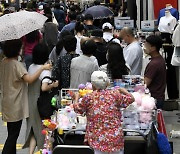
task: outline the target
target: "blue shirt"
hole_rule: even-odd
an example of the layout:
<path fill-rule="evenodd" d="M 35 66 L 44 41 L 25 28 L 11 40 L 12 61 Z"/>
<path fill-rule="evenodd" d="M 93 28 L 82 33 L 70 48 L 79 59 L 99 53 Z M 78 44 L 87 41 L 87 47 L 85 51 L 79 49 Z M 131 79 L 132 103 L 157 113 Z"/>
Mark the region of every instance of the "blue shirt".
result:
<path fill-rule="evenodd" d="M 174 16 L 177 20 L 178 22 L 179 18 L 179 13 L 177 9 L 173 8 L 169 9 L 169 10 L 172 16 Z M 164 8 L 160 10 L 158 19 L 158 23 L 159 25 L 160 18 L 164 16 L 165 16 L 165 11 L 168 9 Z"/>
<path fill-rule="evenodd" d="M 69 24 L 65 25 L 61 31 L 61 32 L 65 30 L 69 31 L 70 33 L 73 29 L 74 30 L 76 22 L 77 21 L 71 21 Z"/>

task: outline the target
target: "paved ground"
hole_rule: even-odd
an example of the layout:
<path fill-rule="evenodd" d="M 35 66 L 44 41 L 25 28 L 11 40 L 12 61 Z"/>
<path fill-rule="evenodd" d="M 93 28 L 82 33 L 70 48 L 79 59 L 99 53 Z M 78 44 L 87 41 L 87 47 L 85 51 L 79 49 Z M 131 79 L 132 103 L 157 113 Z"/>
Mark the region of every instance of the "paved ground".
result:
<path fill-rule="evenodd" d="M 180 123 L 177 121 L 180 120 L 180 118 L 175 114 L 180 113 L 180 111 L 176 111 L 178 110 L 174 111 L 164 111 L 163 113 L 165 121 L 167 133 L 169 137 L 169 140 L 173 142 L 173 147 L 174 145 L 173 151 L 174 149 L 174 154 L 180 154 L 180 138 L 170 138 L 170 132 L 171 130 L 180 131 Z"/>
<path fill-rule="evenodd" d="M 26 127 L 26 123 L 24 120 L 22 126 L 21 130 L 20 135 L 17 142 L 17 154 L 28 154 L 28 149 L 22 149 L 22 147 L 24 143 L 25 137 Z M 0 118 L 0 154 L 3 147 L 5 141 L 7 137 L 7 131 L 6 122 L 5 124 L 2 120 L 2 118 Z"/>

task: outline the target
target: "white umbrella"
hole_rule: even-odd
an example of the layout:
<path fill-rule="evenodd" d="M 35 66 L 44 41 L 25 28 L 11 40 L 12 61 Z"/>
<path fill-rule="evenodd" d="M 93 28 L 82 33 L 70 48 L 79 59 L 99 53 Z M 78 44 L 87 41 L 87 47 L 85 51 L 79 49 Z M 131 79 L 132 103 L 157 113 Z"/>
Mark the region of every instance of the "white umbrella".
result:
<path fill-rule="evenodd" d="M 7 14 L 1 17 L 0 18 L 0 42 L 3 41 L 15 39 L 18 39 L 27 34 L 35 30 L 39 29 L 43 27 L 44 23 L 47 19 L 48 18 L 39 13 L 35 12 L 23 11 L 19 11 L 21 12 L 18 12 Z"/>

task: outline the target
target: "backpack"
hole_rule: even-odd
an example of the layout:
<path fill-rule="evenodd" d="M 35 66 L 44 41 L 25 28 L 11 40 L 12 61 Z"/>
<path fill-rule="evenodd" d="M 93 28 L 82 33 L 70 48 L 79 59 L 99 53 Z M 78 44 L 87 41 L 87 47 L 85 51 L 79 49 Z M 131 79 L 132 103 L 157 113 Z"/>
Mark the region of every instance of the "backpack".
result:
<path fill-rule="evenodd" d="M 58 94 L 58 92 L 57 88 L 53 88 L 49 91 L 44 91 L 40 90 L 40 96 L 38 98 L 37 102 L 37 106 L 41 119 L 50 119 L 51 115 L 53 115 L 53 113 L 56 109 L 56 106 L 52 106 L 51 103 L 52 98 L 56 95 Z M 54 80 L 50 77 L 49 76 L 45 76 L 42 80 L 41 83 L 41 87 L 42 85 L 42 81 L 45 79 L 49 79 L 53 82 L 55 82 L 55 80 Z"/>

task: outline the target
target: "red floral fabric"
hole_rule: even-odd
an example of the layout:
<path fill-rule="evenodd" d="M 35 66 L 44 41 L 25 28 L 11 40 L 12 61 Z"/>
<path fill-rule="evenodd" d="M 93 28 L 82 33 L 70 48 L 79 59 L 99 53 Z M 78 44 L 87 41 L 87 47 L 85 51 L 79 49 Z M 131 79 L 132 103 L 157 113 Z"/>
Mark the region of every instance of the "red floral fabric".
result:
<path fill-rule="evenodd" d="M 82 98 L 82 101 L 79 102 L 74 104 L 74 108 L 75 112 L 77 112 L 81 114 L 85 112 L 87 117 L 87 122 L 85 140 L 92 148 L 97 149 L 103 152 L 114 152 L 124 148 L 123 129 L 122 131 L 121 122 L 121 115 L 120 108 L 128 106 L 131 102 L 131 98 L 130 96 L 121 94 L 118 90 L 102 90 L 100 91 L 95 91 L 87 95 Z"/>

